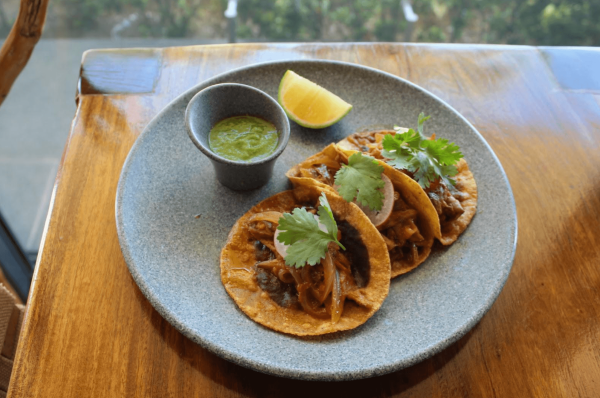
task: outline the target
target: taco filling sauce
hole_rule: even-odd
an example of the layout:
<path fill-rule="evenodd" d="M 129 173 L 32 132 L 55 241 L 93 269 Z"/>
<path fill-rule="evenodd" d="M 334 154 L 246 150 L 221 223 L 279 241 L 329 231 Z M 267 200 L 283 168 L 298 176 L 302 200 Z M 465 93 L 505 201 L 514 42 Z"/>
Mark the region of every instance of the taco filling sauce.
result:
<path fill-rule="evenodd" d="M 346 257 L 350 260 L 351 266 L 351 272 L 357 287 L 364 287 L 368 285 L 370 277 L 369 257 L 368 252 L 358 232 L 350 223 L 343 221 L 338 223 L 338 227 L 342 235 L 341 242 L 346 248 Z"/>

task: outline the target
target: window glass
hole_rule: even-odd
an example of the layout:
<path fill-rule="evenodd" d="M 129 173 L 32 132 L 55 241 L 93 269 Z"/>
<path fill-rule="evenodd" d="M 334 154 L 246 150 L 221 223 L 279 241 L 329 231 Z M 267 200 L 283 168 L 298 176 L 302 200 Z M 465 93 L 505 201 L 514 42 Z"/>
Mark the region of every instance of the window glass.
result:
<path fill-rule="evenodd" d="M 328 0 L 51 0 L 43 38 L 192 38 L 210 41 L 333 41 L 395 41 L 559 45 L 600 45 L 600 0 Z M 19 0 L 3 0 L 0 4 L 0 37 L 5 37 L 18 12 Z M 229 19 L 224 16 L 228 6 L 235 18 Z"/>

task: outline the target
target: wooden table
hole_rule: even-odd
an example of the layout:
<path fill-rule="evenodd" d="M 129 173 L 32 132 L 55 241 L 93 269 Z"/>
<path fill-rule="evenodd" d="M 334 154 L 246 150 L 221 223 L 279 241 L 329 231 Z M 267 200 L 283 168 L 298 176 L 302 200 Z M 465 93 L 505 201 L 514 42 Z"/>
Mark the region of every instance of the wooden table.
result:
<path fill-rule="evenodd" d="M 77 110 L 56 181 L 10 388 L 10 397 L 261 397 L 366 396 L 381 397 L 599 397 L 600 389 L 600 50 L 580 49 L 459 45 L 347 44 L 266 44 L 204 46 L 166 49 L 93 51 L 84 54 Z M 213 76 L 238 67 L 262 61 L 305 58 L 342 60 L 367 65 L 401 76 L 433 92 L 461 112 L 486 138 L 505 168 L 514 191 L 519 219 L 518 247 L 512 272 L 498 300 L 475 328 L 456 343 L 434 357 L 405 370 L 372 379 L 340 383 L 302 382 L 268 376 L 228 363 L 182 336 L 155 311 L 136 286 L 122 257 L 116 233 L 114 204 L 117 181 L 126 155 L 143 128 L 167 103 L 191 86 Z"/>

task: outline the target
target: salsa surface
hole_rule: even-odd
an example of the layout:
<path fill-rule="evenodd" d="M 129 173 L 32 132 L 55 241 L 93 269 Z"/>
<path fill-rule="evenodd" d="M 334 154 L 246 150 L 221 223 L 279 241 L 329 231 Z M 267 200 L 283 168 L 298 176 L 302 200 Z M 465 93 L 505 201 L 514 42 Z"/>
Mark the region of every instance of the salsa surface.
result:
<path fill-rule="evenodd" d="M 235 116 L 223 120 L 217 123 L 211 130 L 209 136 L 209 144 L 210 148 L 214 153 L 230 160 L 248 162 L 262 159 L 267 157 L 274 152 L 279 140 L 279 135 L 275 126 L 271 123 L 263 119 L 252 116 Z"/>

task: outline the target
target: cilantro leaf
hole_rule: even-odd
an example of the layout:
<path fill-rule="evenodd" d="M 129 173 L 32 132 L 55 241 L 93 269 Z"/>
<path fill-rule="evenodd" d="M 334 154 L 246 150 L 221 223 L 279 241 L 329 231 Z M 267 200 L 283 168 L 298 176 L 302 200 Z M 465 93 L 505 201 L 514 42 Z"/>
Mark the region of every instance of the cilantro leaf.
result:
<path fill-rule="evenodd" d="M 424 122 L 428 120 L 432 116 L 425 116 L 423 112 L 422 111 L 419 115 L 418 120 L 418 130 L 419 134 L 422 138 L 426 139 L 423 132 L 424 126 Z"/>
<path fill-rule="evenodd" d="M 430 183 L 435 181 L 439 175 L 436 171 L 435 165 L 431 164 L 430 160 L 424 152 L 416 152 L 414 158 L 416 162 L 414 178 L 423 188 L 429 187 Z"/>
<path fill-rule="evenodd" d="M 430 139 L 424 136 L 423 131 L 424 122 L 428 120 L 430 116 L 425 117 L 421 112 L 418 121 L 418 127 L 417 131 L 410 129 L 406 132 L 393 135 L 386 135 L 382 143 L 383 148 L 382 155 L 387 158 L 386 162 L 397 169 L 404 169 L 414 173 L 414 179 L 424 188 L 428 188 L 430 184 L 439 178 L 448 186 L 457 184 L 455 180 L 450 178 L 456 175 L 458 171 L 454 165 L 463 157 L 459 147 L 445 139 Z"/>
<path fill-rule="evenodd" d="M 309 235 L 303 240 L 291 245 L 287 250 L 287 254 L 285 260 L 286 265 L 300 268 L 308 264 L 313 266 L 320 262 L 322 258 L 324 258 L 327 250 L 327 246 L 330 241 L 325 233 L 321 232 L 321 234 L 311 234 Z M 321 236 L 322 234 L 326 236 Z"/>
<path fill-rule="evenodd" d="M 452 165 L 456 163 L 463 157 L 459 147 L 455 144 L 450 142 L 446 139 L 437 139 L 433 140 L 423 140 L 420 147 L 425 148 L 430 157 L 436 158 L 441 165 Z"/>
<path fill-rule="evenodd" d="M 321 259 L 325 257 L 329 242 L 335 242 L 345 250 L 337 238 L 337 233 L 338 229 L 329 204 L 324 194 L 320 197 L 321 205 L 318 209 L 319 219 L 318 223 L 314 215 L 302 208 L 296 208 L 291 213 L 284 213 L 280 219 L 277 229 L 281 231 L 277 238 L 282 243 L 289 245 L 285 259 L 286 265 L 298 268 L 305 266 L 305 264 L 314 265 L 320 262 Z M 326 227 L 327 232 L 323 232 L 319 227 L 319 222 Z"/>
<path fill-rule="evenodd" d="M 333 239 L 342 249 L 346 250 L 345 247 L 341 244 L 337 238 L 338 234 L 338 228 L 336 222 L 334 218 L 333 213 L 327 199 L 323 192 L 320 198 L 321 206 L 318 207 L 319 222 L 326 227 L 327 231 Z"/>
<path fill-rule="evenodd" d="M 379 191 L 385 184 L 381 176 L 385 168 L 373 158 L 358 152 L 350 156 L 348 165 L 342 165 L 342 168 L 335 174 L 335 184 L 339 186 L 338 192 L 346 201 L 351 202 L 356 198 L 357 202 L 374 210 L 382 210 L 384 195 Z"/>
<path fill-rule="evenodd" d="M 307 264 L 314 265 L 319 262 L 326 252 L 328 243 L 333 240 L 328 234 L 320 230 L 318 223 L 314 216 L 303 208 L 295 208 L 292 213 L 284 213 L 279 220 L 278 230 L 282 231 L 277 238 L 282 243 L 289 245 L 285 259 L 287 265 L 299 268 Z"/>
<path fill-rule="evenodd" d="M 390 135 L 385 135 L 382 143 L 384 150 L 381 155 L 389 159 L 387 163 L 398 169 L 410 169 L 414 166 L 412 162 L 413 156 L 409 148 L 417 148 L 421 140 L 418 134 L 413 129 L 409 129 L 409 131 L 394 136 Z"/>
<path fill-rule="evenodd" d="M 278 236 L 278 240 L 286 245 L 291 245 L 300 240 L 305 239 L 305 235 L 309 234 L 314 231 L 320 231 L 317 221 L 312 214 L 308 212 L 303 208 L 296 208 L 290 213 L 283 213 L 279 220 L 278 230 L 283 231 Z"/>

